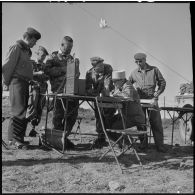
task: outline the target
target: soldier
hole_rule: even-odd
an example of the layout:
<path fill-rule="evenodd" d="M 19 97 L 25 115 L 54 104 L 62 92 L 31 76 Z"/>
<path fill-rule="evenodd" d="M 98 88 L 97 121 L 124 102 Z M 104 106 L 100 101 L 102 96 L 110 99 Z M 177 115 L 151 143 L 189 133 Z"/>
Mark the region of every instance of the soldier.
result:
<path fill-rule="evenodd" d="M 114 85 L 114 89 L 115 90 L 111 91 L 110 96 L 122 98 L 129 98 L 127 99 L 129 100 L 124 103 L 124 107 L 122 109 L 123 115 L 125 119 L 125 124 L 126 128 L 129 128 L 136 125 L 141 131 L 141 126 L 138 126 L 145 123 L 145 116 L 140 103 L 140 99 L 138 94 L 137 92 L 131 83 L 127 80 L 125 75 L 125 71 L 121 70 L 123 71 L 114 71 L 112 76 L 112 80 Z M 121 114 L 115 114 L 111 120 L 111 129 L 123 129 L 122 121 L 120 115 Z M 119 134 L 115 133 L 108 132 L 109 137 L 115 141 L 121 136 Z"/>
<path fill-rule="evenodd" d="M 17 41 L 14 45 L 10 47 L 5 61 L 2 68 L 3 80 L 4 84 L 9 87 L 10 104 L 11 108 L 11 113 L 12 117 L 10 119 L 8 130 L 8 135 L 9 145 L 17 148 L 18 149 L 27 149 L 27 145 L 25 144 L 24 139 L 25 134 L 27 125 L 26 114 L 28 102 L 29 94 L 29 81 L 33 79 L 33 74 L 32 63 L 30 59 L 32 54 L 31 49 L 41 37 L 41 35 L 38 31 L 33 28 L 27 28 L 27 31 L 23 35 L 23 39 Z"/>
<path fill-rule="evenodd" d="M 61 42 L 61 46 L 59 51 L 54 51 L 50 57 L 46 62 L 46 64 L 45 73 L 49 76 L 49 80 L 51 85 L 51 91 L 54 93 L 63 93 L 64 88 L 66 83 L 66 70 L 68 61 L 70 60 L 70 61 L 74 59 L 70 54 L 73 46 L 73 40 L 70 36 L 65 36 Z M 78 114 L 79 101 L 77 100 L 71 100 L 73 101 L 69 101 L 69 107 L 67 108 L 67 112 L 74 111 L 68 115 L 67 120 L 67 128 L 66 130 L 67 134 L 65 143 L 68 145 L 64 146 L 68 149 L 73 149 L 75 144 L 71 142 L 67 137 L 70 133 L 76 121 Z M 64 110 L 61 101 L 57 99 L 53 117 L 53 124 L 55 129 L 58 130 L 63 130 L 64 128 L 63 122 L 64 116 Z M 77 66 L 79 66 L 79 60 L 75 59 Z M 63 99 L 64 104 L 66 107 L 66 101 L 67 100 Z M 79 77 L 80 73 L 78 71 L 77 76 Z"/>
<path fill-rule="evenodd" d="M 163 144 L 163 130 L 161 117 L 158 105 L 158 98 L 161 93 L 165 90 L 166 82 L 158 68 L 154 66 L 150 66 L 146 61 L 146 54 L 142 53 L 138 53 L 134 55 L 135 61 L 135 62 L 138 66 L 138 68 L 133 71 L 130 76 L 129 79 L 130 82 L 135 85 L 135 89 L 136 88 L 141 99 L 150 99 L 152 100 L 152 104 L 158 109 L 156 110 L 150 110 L 149 112 L 151 128 L 153 133 L 154 139 L 156 145 L 157 151 L 162 152 L 166 152 L 166 149 Z M 155 91 L 156 86 L 159 86 L 158 87 L 157 91 Z"/>
<path fill-rule="evenodd" d="M 102 95 L 103 96 L 107 96 L 107 91 L 113 90 L 113 86 L 111 78 L 113 69 L 112 69 L 111 65 L 103 63 L 103 59 L 99 57 L 93 57 L 90 59 L 93 67 L 86 73 L 86 91 L 87 95 L 92 96 L 98 96 Z M 98 133 L 98 137 L 95 141 L 93 145 L 93 148 L 100 148 L 104 146 L 107 146 L 108 144 L 105 139 L 105 135 L 104 134 L 99 116 L 96 105 L 95 106 L 96 128 L 96 132 Z M 115 110 L 113 109 L 108 109 L 104 108 L 104 114 L 103 119 L 105 123 L 109 121 L 109 120 L 113 115 Z M 104 86 L 106 80 L 108 88 L 106 89 Z M 109 125 L 108 123 L 107 126 Z"/>
<path fill-rule="evenodd" d="M 32 60 L 33 64 L 33 80 L 37 82 L 39 86 L 38 85 L 37 90 L 35 85 L 30 87 L 34 88 L 35 93 L 32 94 L 33 97 L 30 99 L 35 102 L 37 97 L 37 100 L 36 108 L 31 107 L 33 108 L 32 112 L 31 109 L 29 112 L 29 116 L 27 117 L 32 118 L 31 123 L 33 127 L 29 134 L 29 136 L 33 136 L 32 137 L 36 136 L 37 132 L 35 130 L 35 125 L 36 127 L 39 123 L 41 119 L 42 111 L 45 104 L 46 100 L 45 96 L 41 95 L 46 93 L 48 86 L 47 82 L 49 78 L 44 72 L 45 68 L 45 64 L 44 61 L 46 57 L 48 54 L 47 50 L 42 46 L 39 46 L 39 48 L 37 52 L 35 52 L 37 55 L 36 61 Z M 31 102 L 31 103 L 32 104 L 34 102 Z M 33 96 L 37 96 L 35 97 Z M 36 110 L 36 113 L 35 111 Z M 35 116 L 32 116 L 33 115 Z"/>

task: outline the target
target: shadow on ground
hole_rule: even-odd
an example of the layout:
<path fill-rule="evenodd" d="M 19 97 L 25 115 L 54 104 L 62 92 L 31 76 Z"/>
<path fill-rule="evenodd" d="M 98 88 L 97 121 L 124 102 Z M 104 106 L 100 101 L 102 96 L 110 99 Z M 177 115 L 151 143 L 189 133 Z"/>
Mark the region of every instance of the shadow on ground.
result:
<path fill-rule="evenodd" d="M 32 159 L 28 159 L 6 160 L 2 160 L 2 166 L 31 166 L 39 164 L 62 163 L 76 164 L 85 163 L 108 163 L 108 164 L 112 163 L 116 163 L 114 156 L 110 153 L 100 160 L 98 159 L 101 155 L 108 147 L 103 149 L 89 150 L 91 144 L 78 144 L 74 151 L 67 151 L 64 155 L 60 154 L 58 158 L 50 158 Z M 183 146 L 175 147 L 171 148 L 171 146 L 167 144 L 168 152 L 164 153 L 157 152 L 154 145 L 150 145 L 149 149 L 145 153 L 138 152 L 143 165 L 147 169 L 155 169 L 164 167 L 170 169 L 177 169 L 181 167 L 181 162 L 187 159 L 193 160 L 193 146 Z M 128 152 L 119 158 L 119 163 L 126 168 L 130 167 L 134 164 L 138 164 L 136 157 L 133 153 Z M 31 150 L 40 150 L 40 146 L 31 146 Z M 182 169 L 189 169 L 193 167 L 193 163 L 189 165 Z M 14 153 L 14 151 L 8 150 L 4 152 Z M 55 151 L 44 151 L 48 153 L 52 153 Z M 27 151 L 21 151 L 24 153 Z"/>

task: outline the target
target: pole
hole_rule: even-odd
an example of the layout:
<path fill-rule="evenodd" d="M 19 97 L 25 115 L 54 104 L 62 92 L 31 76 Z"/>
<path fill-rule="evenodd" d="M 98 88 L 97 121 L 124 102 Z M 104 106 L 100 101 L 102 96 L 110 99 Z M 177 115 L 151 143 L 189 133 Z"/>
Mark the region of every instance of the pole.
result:
<path fill-rule="evenodd" d="M 165 106 L 165 95 L 164 97 L 164 108 Z M 165 109 L 164 111 L 164 121 L 165 119 Z"/>

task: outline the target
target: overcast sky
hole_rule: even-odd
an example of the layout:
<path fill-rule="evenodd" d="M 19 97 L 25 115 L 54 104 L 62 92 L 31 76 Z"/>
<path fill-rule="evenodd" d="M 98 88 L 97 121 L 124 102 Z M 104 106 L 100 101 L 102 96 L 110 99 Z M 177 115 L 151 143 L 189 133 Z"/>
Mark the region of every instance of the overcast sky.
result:
<path fill-rule="evenodd" d="M 114 70 L 125 69 L 127 78 L 132 70 L 136 68 L 133 56 L 137 52 L 147 52 L 147 62 L 151 65 L 156 66 L 159 68 L 167 82 L 167 86 L 164 93 L 160 96 L 160 105 L 165 95 L 167 105 L 173 104 L 175 95 L 179 93 L 179 87 L 181 83 L 186 83 L 188 82 L 169 69 L 170 68 L 174 70 L 190 81 L 192 81 L 193 74 L 192 71 L 192 55 L 191 32 L 191 20 L 189 3 L 109 3 L 77 3 L 73 4 L 61 3 L 14 3 L 4 2 L 2 6 L 2 58 L 4 59 L 9 46 L 15 43 L 15 41 L 21 38 L 27 27 L 33 27 L 42 33 L 42 38 L 38 41 L 36 46 L 32 49 L 33 53 L 32 58 L 35 58 L 35 52 L 39 45 L 46 47 L 50 53 L 59 49 L 60 43 L 64 35 L 70 35 L 74 40 L 74 46 L 72 51 L 80 60 L 81 78 L 84 78 L 87 70 L 91 67 L 89 58 L 93 56 L 100 56 L 108 63 L 112 65 Z M 106 19 L 109 28 L 101 29 L 98 24 L 101 18 Z"/>

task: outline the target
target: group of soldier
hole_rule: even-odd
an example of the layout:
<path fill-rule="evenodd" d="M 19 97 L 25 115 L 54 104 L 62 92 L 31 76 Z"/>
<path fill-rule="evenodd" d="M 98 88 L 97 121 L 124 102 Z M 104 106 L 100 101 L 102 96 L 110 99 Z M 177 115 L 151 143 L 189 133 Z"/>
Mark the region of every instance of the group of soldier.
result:
<path fill-rule="evenodd" d="M 47 83 L 49 80 L 52 93 L 62 93 L 66 84 L 65 80 L 66 74 L 67 63 L 72 60 L 79 66 L 79 59 L 71 55 L 71 51 L 73 46 L 73 39 L 69 36 L 63 37 L 59 50 L 49 54 L 46 48 L 39 46 L 37 53 L 37 58 L 34 62 L 31 58 L 32 54 L 31 49 L 42 36 L 35 28 L 27 28 L 26 32 L 23 34 L 23 38 L 10 47 L 3 65 L 2 70 L 4 89 L 9 89 L 11 110 L 11 116 L 8 129 L 8 137 L 9 145 L 20 149 L 26 149 L 28 146 L 24 139 L 28 122 L 27 117 L 27 111 L 29 95 L 29 82 L 33 80 L 39 83 L 40 94 L 46 94 L 47 88 Z M 157 67 L 149 65 L 146 61 L 146 55 L 143 53 L 134 54 L 135 62 L 138 66 L 131 74 L 127 80 L 126 78 L 125 71 L 114 71 L 111 65 L 104 63 L 104 59 L 100 57 L 94 57 L 90 58 L 92 68 L 86 72 L 86 95 L 93 96 L 109 96 L 125 98 L 129 99 L 122 111 L 126 119 L 126 127 L 131 127 L 136 124 L 137 128 L 143 130 L 141 124 L 145 124 L 145 117 L 146 111 L 141 106 L 140 99 L 151 99 L 152 103 L 157 109 L 148 111 L 148 113 L 156 147 L 159 152 L 166 152 L 163 142 L 163 130 L 160 112 L 158 108 L 158 97 L 165 90 L 166 83 L 161 73 Z M 67 123 L 66 149 L 74 149 L 75 145 L 68 138 L 75 123 L 78 115 L 79 100 L 72 100 L 69 104 L 67 110 L 73 110 L 68 117 Z M 122 129 L 122 121 L 115 109 L 104 109 L 103 119 L 107 128 L 118 129 Z M 57 130 L 63 130 L 64 126 L 63 122 L 64 114 L 64 110 L 61 101 L 57 99 L 55 108 L 53 114 L 53 127 Z M 96 104 L 95 106 L 96 128 L 98 136 L 94 143 L 94 148 L 100 148 L 108 145 L 102 127 Z M 40 122 L 45 96 L 41 95 L 39 97 L 38 115 L 39 119 L 36 125 Z M 148 144 L 146 137 L 140 137 L 140 149 L 146 149 Z M 118 138 L 116 134 L 112 133 L 108 133 L 109 137 L 114 140 Z M 79 69 L 76 74 L 79 79 L 80 74 Z M 49 56 L 45 63 L 44 62 L 47 56 Z M 33 130 L 32 134 L 37 133 Z M 156 90 L 156 85 L 159 88 Z M 65 105 L 66 100 L 63 100 Z"/>

